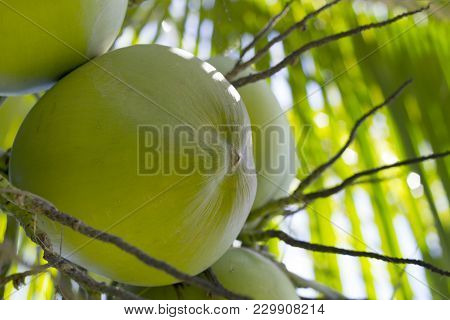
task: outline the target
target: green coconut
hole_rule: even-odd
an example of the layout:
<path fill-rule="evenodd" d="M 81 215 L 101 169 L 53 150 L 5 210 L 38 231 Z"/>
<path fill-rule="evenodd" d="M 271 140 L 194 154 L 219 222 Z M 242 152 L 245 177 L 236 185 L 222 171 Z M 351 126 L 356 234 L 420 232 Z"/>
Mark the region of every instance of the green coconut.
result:
<path fill-rule="evenodd" d="M 128 0 L 41 0 L 37 1 L 27 0 L 1 0 L 0 8 L 0 95 L 7 96 L 35 92 L 49 88 L 53 83 L 65 74 L 90 59 L 107 51 L 118 34 L 125 16 Z"/>
<path fill-rule="evenodd" d="M 32 96 L 22 96 L 18 97 L 10 97 L 5 100 L 3 104 L 0 105 L 0 150 L 7 150 L 12 147 L 14 139 L 16 135 L 23 120 L 34 104 L 36 99 Z"/>
<path fill-rule="evenodd" d="M 296 154 L 295 141 L 290 126 L 278 101 L 274 95 L 266 81 L 259 81 L 254 83 L 248 84 L 238 89 L 247 109 L 253 129 L 253 136 L 254 154 L 258 185 L 255 201 L 252 209 L 256 209 L 271 201 L 288 195 L 289 188 L 296 175 L 296 170 L 298 162 Z M 230 71 L 236 63 L 230 58 L 218 56 L 207 61 L 224 74 Z M 248 69 L 241 72 L 239 76 L 245 76 L 250 74 L 252 71 Z"/>
<path fill-rule="evenodd" d="M 139 45 L 110 52 L 89 62 L 65 77 L 43 96 L 25 119 L 13 146 L 10 167 L 10 179 L 15 186 L 45 198 L 61 210 L 98 229 L 107 231 L 142 249 L 150 255 L 192 275 L 200 273 L 220 258 L 230 246 L 242 228 L 252 205 L 256 191 L 256 175 L 247 172 L 246 167 L 253 165 L 251 134 L 228 134 L 232 129 L 249 126 L 248 115 L 237 91 L 210 65 L 182 50 L 156 45 Z M 108 244 L 90 239 L 78 233 L 40 217 L 37 224 L 48 234 L 55 248 L 61 248 L 63 256 L 91 271 L 123 283 L 147 286 L 165 285 L 175 283 L 175 279 L 165 273 L 147 266 L 132 256 Z M 171 133 L 178 128 L 191 128 L 194 133 L 207 126 L 218 139 L 205 154 L 204 141 L 191 141 L 186 152 L 181 152 L 186 145 L 177 145 L 170 139 Z M 142 136 L 141 128 L 156 130 L 163 143 L 147 157 L 147 135 Z M 173 168 L 172 163 L 181 161 L 193 164 L 191 172 L 182 172 Z M 214 165 L 212 170 L 206 173 L 198 167 L 200 155 Z M 159 170 L 147 171 L 146 160 Z"/>
<path fill-rule="evenodd" d="M 232 248 L 211 267 L 212 273 L 220 283 L 227 289 L 235 293 L 259 300 L 293 300 L 298 299 L 295 288 L 287 276 L 277 265 L 267 258 L 256 252 L 248 249 L 240 248 Z M 146 299 L 157 300 L 196 300 L 221 299 L 221 297 L 214 295 L 194 286 L 186 284 L 178 284 L 171 286 L 160 287 L 154 288 L 127 288 Z M 202 277 L 209 278 L 206 274 Z"/>

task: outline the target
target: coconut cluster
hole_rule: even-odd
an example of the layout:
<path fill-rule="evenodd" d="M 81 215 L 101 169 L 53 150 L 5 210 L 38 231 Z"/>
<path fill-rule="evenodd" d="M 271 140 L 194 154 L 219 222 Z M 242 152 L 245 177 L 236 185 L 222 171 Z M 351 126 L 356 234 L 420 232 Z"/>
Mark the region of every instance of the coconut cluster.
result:
<path fill-rule="evenodd" d="M 0 109 L 0 148 L 9 149 L 14 139 L 9 171 L 11 182 L 17 187 L 46 199 L 62 211 L 96 228 L 116 235 L 140 249 L 188 274 L 197 275 L 210 268 L 226 289 L 257 299 L 296 299 L 295 289 L 284 273 L 269 259 L 247 249 L 231 247 L 243 228 L 250 211 L 286 194 L 295 173 L 296 161 L 292 133 L 276 99 L 264 81 L 235 89 L 223 75 L 234 65 L 232 60 L 220 56 L 205 63 L 184 50 L 157 45 L 138 45 L 105 53 L 117 35 L 126 12 L 127 0 L 28 1 L 24 0 L 5 0 L 0 6 L 1 61 L 0 70 L 0 95 L 10 96 L 50 89 L 35 104 L 29 98 L 10 97 Z M 38 217 L 38 226 L 48 234 L 50 240 L 65 258 L 93 272 L 128 285 L 149 287 L 149 298 L 178 298 L 180 285 L 169 286 L 179 281 L 159 270 L 150 268 L 135 258 L 111 245 L 89 238 L 44 217 Z M 275 125 L 283 137 L 282 142 L 268 139 L 247 129 Z M 183 286 L 183 298 L 218 298 L 197 288 Z M 274 173 L 275 160 L 282 171 Z M 22 15 L 37 23 L 24 21 Z"/>

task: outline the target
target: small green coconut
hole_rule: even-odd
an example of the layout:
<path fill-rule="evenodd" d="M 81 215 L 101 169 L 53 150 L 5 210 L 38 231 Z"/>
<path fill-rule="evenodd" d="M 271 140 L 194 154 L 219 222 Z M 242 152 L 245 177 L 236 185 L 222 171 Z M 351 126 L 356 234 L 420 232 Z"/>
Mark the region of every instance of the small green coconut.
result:
<path fill-rule="evenodd" d="M 267 258 L 256 252 L 248 249 L 240 248 L 232 248 L 211 267 L 212 275 L 227 289 L 235 293 L 257 300 L 294 300 L 298 299 L 295 288 L 287 276 L 277 265 Z M 177 285 L 154 288 L 127 288 L 147 299 L 156 300 L 193 300 L 222 299 L 197 287 L 185 284 L 177 284 Z M 206 274 L 203 277 L 208 278 Z"/>

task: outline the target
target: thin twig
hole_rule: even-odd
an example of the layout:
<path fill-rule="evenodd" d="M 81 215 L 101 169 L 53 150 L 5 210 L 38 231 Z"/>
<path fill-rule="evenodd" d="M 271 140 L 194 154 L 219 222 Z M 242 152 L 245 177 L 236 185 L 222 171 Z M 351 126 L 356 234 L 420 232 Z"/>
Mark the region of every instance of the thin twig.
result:
<path fill-rule="evenodd" d="M 12 274 L 3 278 L 0 278 L 0 287 L 4 286 L 8 283 L 12 281 L 15 288 L 19 287 L 25 283 L 25 279 L 29 276 L 31 276 L 48 271 L 48 269 L 52 266 L 49 264 L 46 264 L 38 266 L 30 270 L 23 272 Z"/>
<path fill-rule="evenodd" d="M 259 60 L 265 55 L 269 52 L 270 48 L 275 44 L 282 41 L 290 35 L 293 31 L 301 29 L 305 30 L 308 21 L 316 16 L 323 11 L 331 7 L 342 0 L 334 0 L 324 5 L 318 9 L 308 14 L 301 20 L 295 23 L 282 33 L 278 35 L 272 39 L 260 50 L 258 50 L 252 58 L 245 62 L 242 62 L 243 54 L 233 68 L 225 77 L 230 80 L 240 73 L 239 72 L 243 70 L 254 63 Z"/>
<path fill-rule="evenodd" d="M 0 189 L 0 195 L 4 198 L 23 210 L 37 215 L 41 215 L 45 216 L 51 220 L 57 222 L 93 239 L 109 243 L 126 252 L 134 256 L 147 265 L 162 271 L 178 279 L 196 286 L 200 287 L 213 293 L 231 299 L 246 299 L 248 298 L 234 293 L 222 287 L 217 286 L 202 278 L 189 275 L 177 269 L 164 261 L 154 258 L 150 256 L 140 249 L 130 244 L 119 237 L 94 228 L 75 218 L 65 213 L 59 211 L 52 205 L 43 199 L 32 194 L 13 187 L 8 183 L 9 187 Z M 0 176 L 0 187 L 2 180 L 5 184 L 6 179 Z"/>
<path fill-rule="evenodd" d="M 309 193 L 302 194 L 303 201 L 309 202 L 316 199 L 328 197 L 343 190 L 346 187 L 352 184 L 361 177 L 371 175 L 390 169 L 407 165 L 419 163 L 430 160 L 442 158 L 446 157 L 450 155 L 450 150 L 443 152 L 430 154 L 430 155 L 411 158 L 390 164 L 366 170 L 356 173 L 342 181 L 341 183 L 333 187 L 327 188 Z"/>
<path fill-rule="evenodd" d="M 363 179 L 355 181 L 352 184 L 352 186 L 356 185 L 367 184 L 376 184 L 384 182 L 389 181 L 403 177 L 403 175 L 399 175 L 401 174 L 393 176 L 388 177 L 374 178 Z"/>
<path fill-rule="evenodd" d="M 266 35 L 268 31 L 272 30 L 275 25 L 284 17 L 289 10 L 293 0 L 289 0 L 291 1 L 288 1 L 280 12 L 269 20 L 265 26 L 255 35 L 253 39 L 248 45 L 243 48 L 240 54 L 239 60 L 236 62 L 236 66 L 235 67 L 241 63 L 242 59 L 249 50 L 254 47 L 257 42 L 265 35 Z"/>
<path fill-rule="evenodd" d="M 261 207 L 254 209 L 250 214 L 247 223 L 268 215 L 273 216 L 277 216 L 280 209 L 285 210 L 283 209 L 292 204 L 301 203 L 304 201 L 293 194 L 292 195 L 272 201 L 266 204 Z"/>
<path fill-rule="evenodd" d="M 352 29 L 324 37 L 307 43 L 291 53 L 287 56 L 279 63 L 263 71 L 248 75 L 231 82 L 232 85 L 237 88 L 249 83 L 252 83 L 269 77 L 281 70 L 287 66 L 293 64 L 297 61 L 297 57 L 308 50 L 322 46 L 334 41 L 347 37 L 359 34 L 367 30 L 386 26 L 406 17 L 410 16 L 428 9 L 429 5 L 415 10 L 406 12 L 384 21 L 362 25 Z"/>
<path fill-rule="evenodd" d="M 320 177 L 323 172 L 334 164 L 338 160 L 351 144 L 355 138 L 358 129 L 364 122 L 367 119 L 378 111 L 385 106 L 392 102 L 412 81 L 411 79 L 405 82 L 384 101 L 371 109 L 356 121 L 352 129 L 346 142 L 336 154 L 327 161 L 313 170 L 306 178 L 302 180 L 295 192 L 295 194 L 300 195 L 303 191 L 303 190 Z"/>
<path fill-rule="evenodd" d="M 383 255 L 377 253 L 371 252 L 350 250 L 336 247 L 312 243 L 295 239 L 282 231 L 276 230 L 266 230 L 268 231 L 258 232 L 253 235 L 255 240 L 266 240 L 272 238 L 277 238 L 292 246 L 303 249 L 316 252 L 330 253 L 356 257 L 363 257 L 370 258 L 396 264 L 407 264 L 420 266 L 426 269 L 443 276 L 450 277 L 450 271 L 439 268 L 425 261 L 416 259 L 400 258 Z"/>

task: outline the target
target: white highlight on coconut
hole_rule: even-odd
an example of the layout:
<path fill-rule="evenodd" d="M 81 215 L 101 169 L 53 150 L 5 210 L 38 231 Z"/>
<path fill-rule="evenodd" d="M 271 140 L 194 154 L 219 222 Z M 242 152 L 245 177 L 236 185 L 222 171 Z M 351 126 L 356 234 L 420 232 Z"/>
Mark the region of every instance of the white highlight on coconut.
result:
<path fill-rule="evenodd" d="M 223 73 L 217 72 L 212 75 L 213 80 L 221 82 L 226 80 L 224 76 L 221 74 Z"/>
<path fill-rule="evenodd" d="M 234 99 L 239 102 L 241 99 L 239 92 L 236 90 L 234 86 L 230 85 L 227 89 L 229 93 L 233 96 Z"/>
<path fill-rule="evenodd" d="M 186 59 L 192 59 L 194 57 L 193 54 L 190 53 L 184 50 L 177 48 L 171 48 L 168 50 L 175 54 Z"/>
<path fill-rule="evenodd" d="M 216 68 L 210 64 L 206 62 L 203 62 L 201 66 L 207 73 L 211 73 L 217 70 L 216 69 Z"/>

